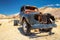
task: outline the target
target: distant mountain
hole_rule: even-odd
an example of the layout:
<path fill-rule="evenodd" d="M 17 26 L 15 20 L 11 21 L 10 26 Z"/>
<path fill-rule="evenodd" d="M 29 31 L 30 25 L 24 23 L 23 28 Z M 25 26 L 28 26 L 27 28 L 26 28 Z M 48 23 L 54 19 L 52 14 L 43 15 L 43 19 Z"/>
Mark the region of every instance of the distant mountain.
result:
<path fill-rule="evenodd" d="M 60 18 L 60 8 L 56 8 L 50 7 L 41 7 L 43 8 L 39 8 L 39 11 L 43 13 L 49 13 L 53 15 L 57 18 Z"/>
<path fill-rule="evenodd" d="M 19 18 L 19 13 L 15 13 L 17 14 L 10 15 L 11 18 Z"/>
<path fill-rule="evenodd" d="M 7 16 L 9 15 L 0 14 L 0 19 L 4 19 L 9 18 L 7 19 L 12 18 L 19 18 L 19 13 L 18 13 L 11 15 Z"/>
<path fill-rule="evenodd" d="M 0 13 L 0 18 L 6 18 L 8 16 L 1 14 Z"/>

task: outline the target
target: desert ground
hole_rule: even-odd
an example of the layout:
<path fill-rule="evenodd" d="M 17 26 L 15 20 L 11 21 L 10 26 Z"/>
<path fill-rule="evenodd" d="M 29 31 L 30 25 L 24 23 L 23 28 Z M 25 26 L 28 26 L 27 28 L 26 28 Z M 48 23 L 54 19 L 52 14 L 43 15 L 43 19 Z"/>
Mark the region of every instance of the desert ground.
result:
<path fill-rule="evenodd" d="M 34 34 L 36 35 L 31 35 L 31 36 L 25 36 L 25 35 L 24 36 L 21 29 L 21 26 L 19 25 L 18 26 L 14 26 L 14 19 L 0 19 L 0 40 L 60 40 L 60 20 L 56 20 L 57 27 L 56 28 L 53 28 L 52 32 L 54 32 L 54 34 L 51 35 L 48 35 L 48 33 L 39 33 L 39 31 L 36 32 L 33 30 L 32 31 L 35 32 Z M 35 34 L 36 33 L 36 34 Z"/>

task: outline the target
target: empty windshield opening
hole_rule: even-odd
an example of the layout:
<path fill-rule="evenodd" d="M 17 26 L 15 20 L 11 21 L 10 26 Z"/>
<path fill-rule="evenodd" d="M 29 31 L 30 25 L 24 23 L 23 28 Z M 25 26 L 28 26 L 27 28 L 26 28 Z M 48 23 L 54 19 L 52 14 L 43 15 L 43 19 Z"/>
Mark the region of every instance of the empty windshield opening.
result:
<path fill-rule="evenodd" d="M 26 6 L 26 9 L 33 10 L 38 9 L 35 7 Z"/>

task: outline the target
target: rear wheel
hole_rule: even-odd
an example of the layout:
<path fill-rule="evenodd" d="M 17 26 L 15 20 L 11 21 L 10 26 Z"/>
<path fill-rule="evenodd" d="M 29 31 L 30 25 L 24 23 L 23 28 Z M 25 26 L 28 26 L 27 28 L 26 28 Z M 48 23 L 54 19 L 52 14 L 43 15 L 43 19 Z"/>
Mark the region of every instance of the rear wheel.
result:
<path fill-rule="evenodd" d="M 50 28 L 49 35 L 55 34 L 52 32 L 52 28 Z"/>
<path fill-rule="evenodd" d="M 49 35 L 53 34 L 52 33 L 52 28 L 48 28 L 46 29 L 39 29 L 40 33 L 43 32 L 49 32 Z"/>

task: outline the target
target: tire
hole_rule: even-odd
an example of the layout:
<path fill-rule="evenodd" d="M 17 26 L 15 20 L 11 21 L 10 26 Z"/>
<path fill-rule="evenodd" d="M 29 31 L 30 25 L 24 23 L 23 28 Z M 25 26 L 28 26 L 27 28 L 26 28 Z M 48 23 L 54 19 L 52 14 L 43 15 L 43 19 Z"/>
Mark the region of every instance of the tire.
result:
<path fill-rule="evenodd" d="M 24 33 L 24 35 L 30 35 L 30 29 L 27 23 L 25 22 L 27 21 L 24 21 L 22 27 L 22 29 Z"/>
<path fill-rule="evenodd" d="M 50 35 L 51 33 L 52 28 L 48 28 L 46 29 L 39 29 L 40 32 L 49 32 Z"/>
<path fill-rule="evenodd" d="M 53 33 L 52 32 L 52 28 L 50 28 L 49 35 L 55 34 Z"/>

